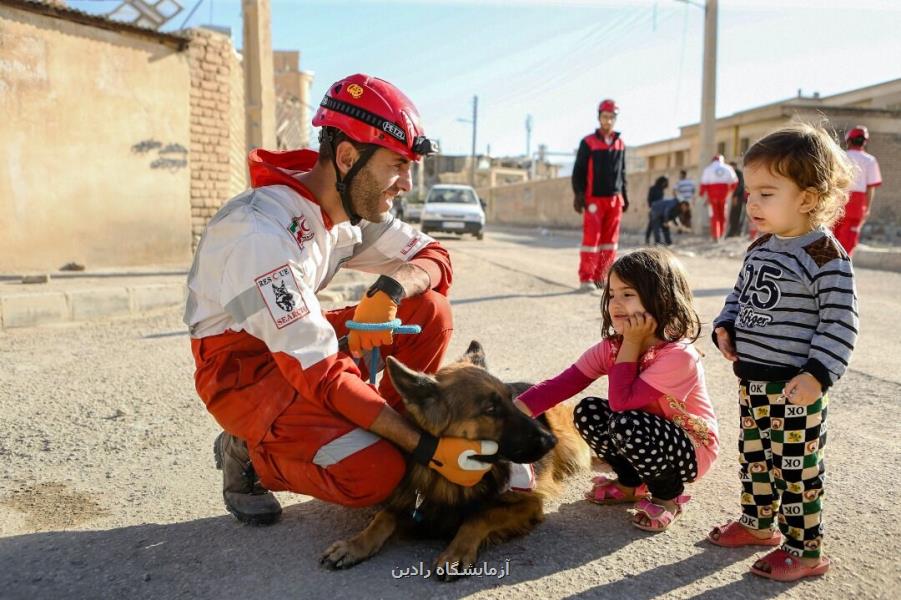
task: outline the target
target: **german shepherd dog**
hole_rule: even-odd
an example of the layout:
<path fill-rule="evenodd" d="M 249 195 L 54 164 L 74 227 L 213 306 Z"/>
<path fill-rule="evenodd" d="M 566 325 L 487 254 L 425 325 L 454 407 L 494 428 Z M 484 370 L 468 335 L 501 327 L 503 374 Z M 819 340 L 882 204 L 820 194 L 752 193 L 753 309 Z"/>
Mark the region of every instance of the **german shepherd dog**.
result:
<path fill-rule="evenodd" d="M 412 371 L 391 356 L 386 362 L 387 371 L 404 402 L 408 416 L 418 427 L 437 437 L 448 436 L 497 441 L 499 448 L 497 455 L 490 457 L 492 467 L 478 484 L 468 488 L 454 484 L 432 469 L 410 461 L 404 478 L 381 509 L 362 532 L 348 540 L 338 541 L 326 550 L 319 562 L 330 570 L 348 568 L 374 555 L 397 530 L 423 537 L 438 537 L 452 540 L 432 565 L 444 568 L 440 580 L 454 580 L 465 568 L 475 564 L 479 549 L 486 543 L 497 543 L 530 532 L 543 518 L 543 499 L 557 495 L 564 478 L 590 466 L 590 450 L 574 429 L 571 407 L 560 405 L 535 420 L 524 415 L 511 401 L 530 386 L 524 383 L 505 384 L 486 371 L 484 353 L 480 344 L 474 340 L 461 360 L 441 368 L 434 376 Z M 508 490 L 510 462 L 534 464 L 537 485 L 532 493 Z"/>

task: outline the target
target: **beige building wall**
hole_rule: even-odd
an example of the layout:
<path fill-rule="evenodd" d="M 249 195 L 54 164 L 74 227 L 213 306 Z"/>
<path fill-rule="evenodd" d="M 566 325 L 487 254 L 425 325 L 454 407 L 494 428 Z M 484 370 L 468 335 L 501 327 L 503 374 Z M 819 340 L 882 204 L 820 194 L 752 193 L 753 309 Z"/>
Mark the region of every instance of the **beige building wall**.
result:
<path fill-rule="evenodd" d="M 826 97 L 814 96 L 796 98 L 743 111 L 717 120 L 716 138 L 718 149 L 730 160 L 738 162 L 750 145 L 770 132 L 794 121 L 817 123 L 825 118 L 827 125 L 841 141 L 845 131 L 858 124 L 867 126 L 872 136 L 867 148 L 880 162 L 884 184 L 877 190 L 876 199 L 868 225 L 879 227 L 901 227 L 901 79 L 890 81 Z M 640 192 L 642 200 L 650 184 L 660 175 L 666 175 L 673 184 L 677 180 L 680 168 L 685 168 L 691 178 L 697 181 L 700 173 L 699 164 L 705 166 L 712 157 L 698 157 L 699 129 L 697 124 L 682 127 L 679 137 L 630 148 L 631 160 L 629 180 L 633 196 Z M 696 205 L 696 212 L 703 212 L 703 208 Z"/>
<path fill-rule="evenodd" d="M 188 55 L 174 47 L 145 37 L 97 28 L 0 5 L 0 148 L 0 272 L 55 269 L 72 260 L 92 267 L 184 263 L 191 258 L 191 214 L 186 192 L 191 178 L 186 156 L 190 147 L 189 76 Z"/>
<path fill-rule="evenodd" d="M 309 89 L 312 82 L 312 74 L 300 70 L 300 51 L 274 51 L 274 68 L 276 103 L 276 136 L 278 149 L 287 150 L 306 148 L 310 146 L 310 123 L 312 116 L 309 110 Z"/>

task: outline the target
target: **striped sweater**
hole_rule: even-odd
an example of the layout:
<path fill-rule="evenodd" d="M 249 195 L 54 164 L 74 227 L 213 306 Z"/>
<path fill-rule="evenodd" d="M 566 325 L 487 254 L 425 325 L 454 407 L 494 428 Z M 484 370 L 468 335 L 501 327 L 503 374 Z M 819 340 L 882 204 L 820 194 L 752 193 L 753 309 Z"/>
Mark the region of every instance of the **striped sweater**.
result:
<path fill-rule="evenodd" d="M 818 229 L 799 237 L 783 238 L 768 234 L 758 239 L 748 248 L 738 280 L 713 326 L 723 326 L 731 333 L 739 360 L 734 365 L 735 375 L 748 380 L 785 381 L 803 371 L 811 374 L 821 383 L 824 392 L 842 376 L 848 365 L 858 333 L 857 299 L 851 260 L 828 230 Z"/>

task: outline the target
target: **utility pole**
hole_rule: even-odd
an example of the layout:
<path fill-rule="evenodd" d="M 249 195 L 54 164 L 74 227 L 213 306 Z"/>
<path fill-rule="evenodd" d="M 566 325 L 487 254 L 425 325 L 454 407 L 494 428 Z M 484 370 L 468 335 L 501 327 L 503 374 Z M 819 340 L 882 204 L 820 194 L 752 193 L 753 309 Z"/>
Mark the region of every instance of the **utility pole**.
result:
<path fill-rule="evenodd" d="M 421 201 L 425 198 L 424 182 L 424 178 L 425 164 L 427 156 L 423 156 L 421 160 L 416 163 L 417 187 L 417 199 Z"/>
<path fill-rule="evenodd" d="M 243 63 L 245 86 L 245 106 L 247 141 L 248 148 L 274 148 L 276 144 L 276 101 L 271 33 L 271 15 L 270 0 L 242 0 L 243 28 Z"/>
<path fill-rule="evenodd" d="M 478 95 L 473 95 L 473 107 L 472 118 L 470 119 L 457 118 L 456 121 L 471 124 L 472 126 L 472 138 L 470 170 L 469 181 L 471 186 L 475 187 L 476 152 L 477 134 L 478 100 Z"/>
<path fill-rule="evenodd" d="M 470 186 L 475 187 L 476 152 L 477 132 L 478 102 L 478 96 L 474 94 L 473 99 L 472 128 L 472 145 L 471 154 L 470 177 Z"/>
<path fill-rule="evenodd" d="M 699 176 L 712 158 L 716 150 L 716 84 L 718 0 L 708 0 L 703 4 L 690 0 L 676 0 L 703 9 L 705 14 L 703 58 L 701 117 L 699 132 L 699 153 L 698 160 Z M 694 233 L 701 233 L 708 220 L 702 217 L 693 219 L 692 228 Z M 703 203 L 699 201 L 693 209 L 696 215 L 702 215 Z"/>
<path fill-rule="evenodd" d="M 702 91 L 702 103 L 700 135 L 699 175 L 715 154 L 716 121 L 716 73 L 717 51 L 717 0 L 706 0 L 705 11 L 704 45 Z M 709 220 L 702 217 L 694 219 L 692 230 L 697 234 L 702 234 Z M 696 214 L 700 216 L 700 212 L 696 210 Z"/>
<path fill-rule="evenodd" d="M 532 122 L 532 115 L 527 114 L 525 123 L 526 135 L 526 152 L 525 156 L 530 158 L 531 154 L 531 144 Z"/>
<path fill-rule="evenodd" d="M 715 152 L 716 120 L 716 73 L 717 51 L 717 0 L 706 0 L 705 17 L 701 117 L 700 132 L 700 149 L 699 166 L 702 170 L 711 159 Z"/>

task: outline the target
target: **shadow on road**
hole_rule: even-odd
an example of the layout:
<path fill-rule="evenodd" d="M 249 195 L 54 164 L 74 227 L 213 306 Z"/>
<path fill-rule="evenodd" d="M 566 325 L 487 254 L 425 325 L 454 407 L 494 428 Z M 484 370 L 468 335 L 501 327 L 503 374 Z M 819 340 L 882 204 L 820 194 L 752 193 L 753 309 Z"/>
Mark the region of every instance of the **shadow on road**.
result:
<path fill-rule="evenodd" d="M 628 575 L 621 579 L 592 588 L 564 598 L 568 600 L 603 598 L 628 598 L 632 600 L 649 600 L 653 598 L 665 597 L 682 587 L 727 568 L 735 562 L 744 561 L 751 565 L 752 557 L 759 548 L 730 549 L 714 548 L 705 542 L 696 544 L 702 551 L 685 559 Z M 779 584 L 748 574 L 741 579 L 717 588 L 709 589 L 691 598 L 722 599 L 747 598 L 766 599 L 782 595 L 793 584 Z"/>
<path fill-rule="evenodd" d="M 446 584 L 420 577 L 394 579 L 392 571 L 432 561 L 446 545 L 440 540 L 393 539 L 377 556 L 347 571 L 330 572 L 317 565 L 321 552 L 334 541 L 354 535 L 364 527 L 373 510 L 350 510 L 314 500 L 286 506 L 282 521 L 272 527 L 254 528 L 240 525 L 230 515 L 169 524 L 149 524 L 98 531 L 54 531 L 0 538 L 0 589 L 7 598 L 169 598 L 174 597 L 333 598 L 366 591 L 366 598 L 405 597 L 421 599 L 439 594 L 446 598 L 463 598 L 481 590 L 496 589 L 578 567 L 616 551 L 641 535 L 622 520 L 621 511 L 600 509 L 582 502 L 560 506 L 531 535 L 485 549 L 478 559 L 498 568 L 509 560 L 509 577 L 473 577 Z"/>

